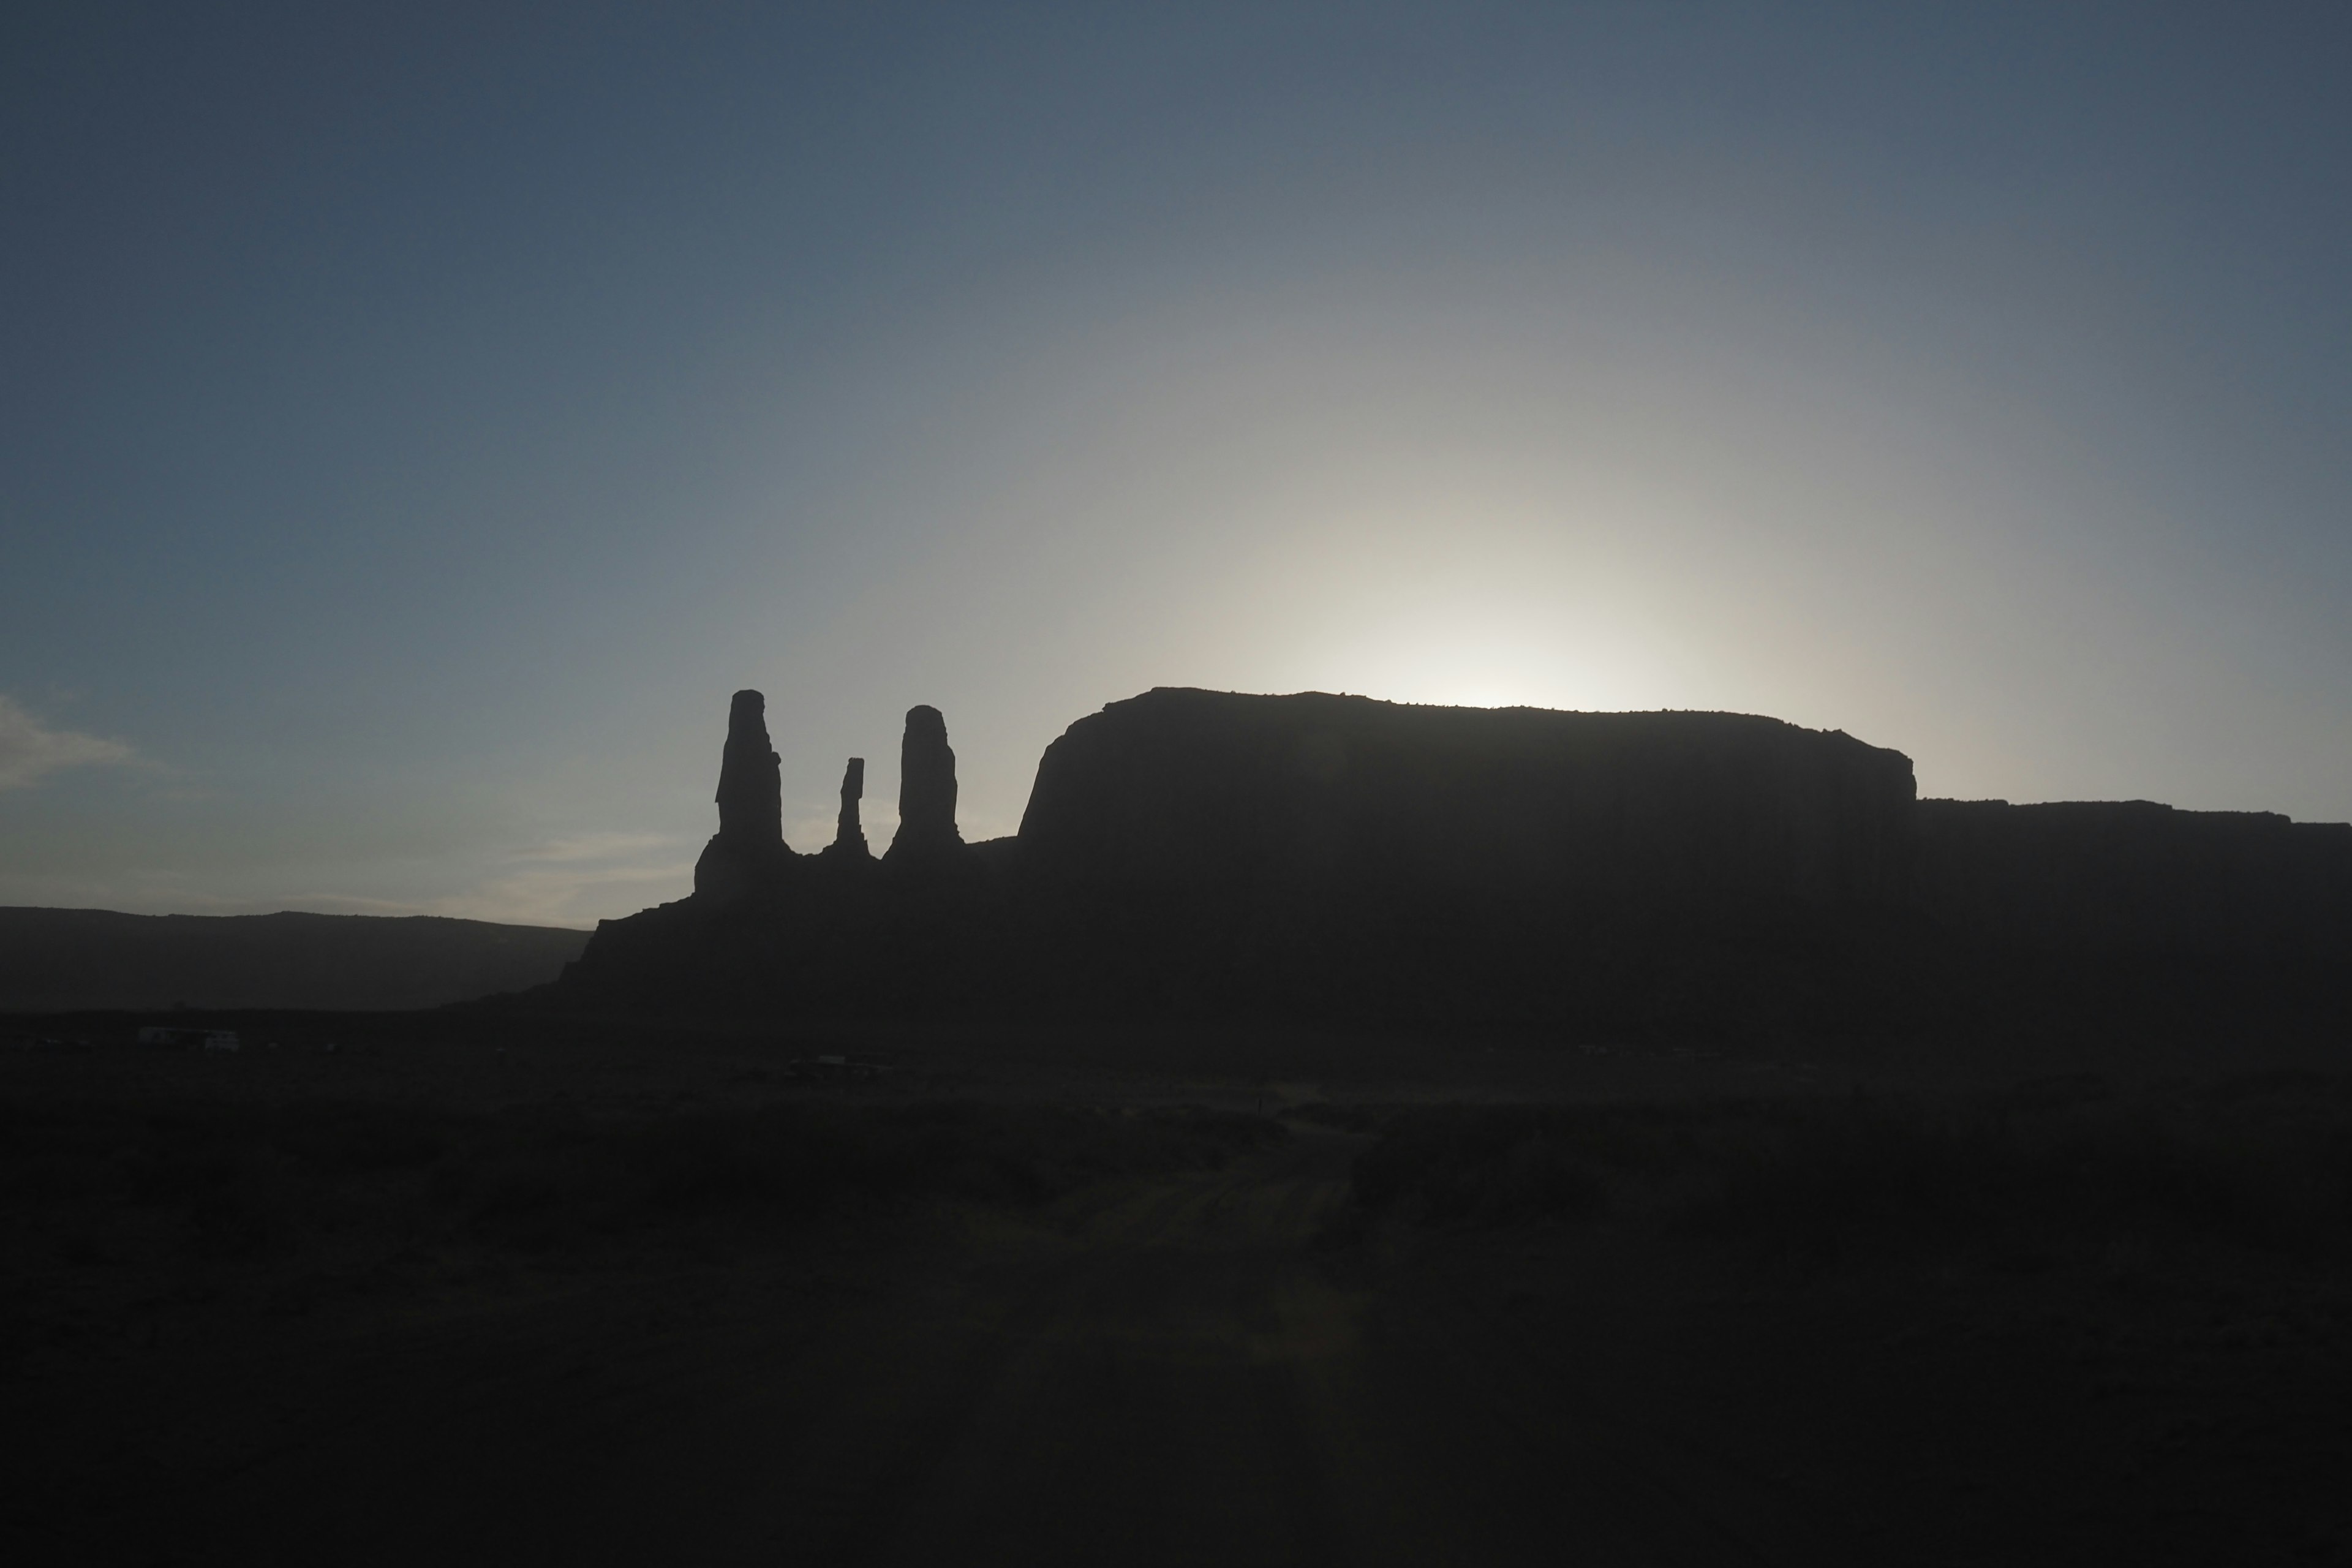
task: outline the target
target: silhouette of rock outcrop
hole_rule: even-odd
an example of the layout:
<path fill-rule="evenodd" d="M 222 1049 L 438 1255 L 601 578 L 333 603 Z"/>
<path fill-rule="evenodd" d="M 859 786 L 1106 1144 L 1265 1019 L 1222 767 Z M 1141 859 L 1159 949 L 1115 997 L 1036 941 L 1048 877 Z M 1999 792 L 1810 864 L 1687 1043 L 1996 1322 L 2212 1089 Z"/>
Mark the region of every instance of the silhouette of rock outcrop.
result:
<path fill-rule="evenodd" d="M 898 826 L 883 863 L 896 871 L 929 871 L 958 864 L 966 859 L 966 848 L 956 824 L 957 786 L 954 752 L 949 745 L 943 716 L 937 708 L 919 704 L 907 712 L 902 740 Z"/>
<path fill-rule="evenodd" d="M 719 826 L 698 859 L 695 872 L 695 894 L 713 904 L 738 903 L 772 887 L 790 868 L 793 858 L 781 834 L 780 762 L 765 725 L 763 694 L 745 689 L 732 697 L 717 794 Z"/>
<path fill-rule="evenodd" d="M 1862 970 L 1879 964 L 1878 931 L 1905 914 L 1914 788 L 1908 758 L 1852 739 L 1750 716 L 1707 713 L 1601 714 L 1419 707 L 1313 693 L 1272 698 L 1160 689 L 1078 721 L 1046 751 L 1019 836 L 1019 879 L 1048 935 L 1038 945 L 1055 971 L 1045 990 L 1180 1015 L 1260 1012 L 1441 1028 L 1463 1022 L 1563 1024 L 1600 1033 L 1679 1027 L 1693 1018 L 1786 1013 L 1790 949 L 1811 943 L 1813 968 Z"/>
<path fill-rule="evenodd" d="M 2070 1028 L 2184 1029 L 2260 1016 L 2324 1029 L 2352 1024 L 2352 827 L 2128 803 L 2038 805 L 1916 800 L 1909 759 L 1848 736 L 1744 714 L 1444 709 L 1312 693 L 1276 697 L 1160 689 L 1079 720 L 1045 751 L 1018 837 L 967 847 L 956 828 L 954 758 L 937 709 L 912 709 L 903 741 L 900 827 L 877 876 L 863 852 L 853 763 L 835 844 L 800 876 L 778 830 L 777 770 L 754 693 L 738 694 L 720 790 L 721 829 L 698 868 L 696 898 L 604 925 L 557 990 L 568 1000 L 634 1006 L 856 1016 L 928 1011 L 1282 1017 L 1394 1027 L 1509 1026 L 1591 1038 L 1998 1033 L 2036 1017 Z"/>
<path fill-rule="evenodd" d="M 852 757 L 847 761 L 840 790 L 840 805 L 835 838 L 822 854 L 823 858 L 835 861 L 868 862 L 873 858 L 862 829 L 860 808 L 864 789 L 864 758 Z"/>
<path fill-rule="evenodd" d="M 1024 867 L 1043 877 L 1112 886 L 1296 885 L 1339 881 L 1499 891 L 1538 889 L 1575 904 L 1622 909 L 1794 900 L 1812 904 L 1893 904 L 1903 897 L 1914 787 L 1909 759 L 1840 734 L 1808 731 L 1768 718 L 1702 712 L 1599 713 L 1420 707 L 1318 694 L 1264 697 L 1161 689 L 1080 720 L 1046 750 L 1019 835 Z"/>
<path fill-rule="evenodd" d="M 2047 952 L 2214 954 L 2327 951 L 2352 952 L 2352 824 L 2298 824 L 2274 813 L 2189 812 L 2147 801 L 2012 805 L 2004 801 L 1929 800 L 1918 807 L 1917 902 L 1950 931 L 1974 941 Z"/>

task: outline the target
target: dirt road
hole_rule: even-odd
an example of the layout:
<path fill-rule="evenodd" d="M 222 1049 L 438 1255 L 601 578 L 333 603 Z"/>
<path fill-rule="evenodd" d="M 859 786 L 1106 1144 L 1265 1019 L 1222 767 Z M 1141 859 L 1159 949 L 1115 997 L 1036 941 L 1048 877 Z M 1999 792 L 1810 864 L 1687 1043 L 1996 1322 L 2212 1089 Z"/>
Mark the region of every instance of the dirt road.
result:
<path fill-rule="evenodd" d="M 79 1561 L 392 1563 L 1720 1563 L 1823 1561 L 1818 1521 L 1769 1485 L 1688 1451 L 1667 1451 L 1531 1356 L 1506 1321 L 1442 1297 L 1373 1289 L 1362 1247 L 1332 1249 L 1321 1234 L 1343 1196 L 1354 1140 L 1315 1131 L 1224 1170 L 1096 1189 L 1040 1215 L 977 1210 L 872 1251 L 693 1269 L 658 1280 L 587 1277 L 488 1302 L 414 1303 L 391 1321 L 222 1347 L 186 1370 L 174 1483 L 94 1497 Z M 184 1413 L 209 1396 L 221 1409 L 212 1426 Z"/>
<path fill-rule="evenodd" d="M 530 1563 L 1906 1564 L 2324 1561 L 2347 1536 L 2326 1510 L 2334 1398 L 2309 1355 L 2281 1348 L 2276 1376 L 2213 1366 L 2210 1398 L 2189 1386 L 2204 1363 L 2165 1349 L 2137 1374 L 2112 1340 L 2091 1345 L 2050 1315 L 2062 1298 L 2036 1281 L 1761 1280 L 1687 1247 L 1631 1250 L 1605 1226 L 1352 1232 L 1344 1197 L 1358 1140 L 1308 1131 L 1214 1173 L 1139 1178 L 1086 1189 L 1042 1210 L 950 1205 L 882 1226 L 846 1216 L 775 1245 L 627 1251 L 276 1311 L 241 1308 L 54 1390 L 41 1425 L 62 1435 L 79 1408 L 92 1425 L 48 1483 L 11 1497 L 12 1561 L 87 1563 Z"/>

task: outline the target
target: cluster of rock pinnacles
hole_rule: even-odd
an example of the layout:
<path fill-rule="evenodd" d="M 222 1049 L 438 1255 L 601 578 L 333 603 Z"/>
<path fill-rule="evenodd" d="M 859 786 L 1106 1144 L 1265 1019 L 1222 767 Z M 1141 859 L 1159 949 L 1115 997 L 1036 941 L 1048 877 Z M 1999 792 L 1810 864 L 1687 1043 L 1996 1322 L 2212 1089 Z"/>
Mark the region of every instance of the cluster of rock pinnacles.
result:
<path fill-rule="evenodd" d="M 733 694 L 717 795 L 719 826 L 696 865 L 696 896 L 721 904 L 741 899 L 790 875 L 798 858 L 784 842 L 781 827 L 781 763 L 765 725 L 763 693 L 747 689 Z M 936 708 L 919 704 L 906 714 L 901 752 L 899 826 L 879 865 L 917 871 L 951 865 L 966 849 L 955 822 L 957 794 L 954 754 L 949 744 L 943 716 Z M 860 821 L 865 761 L 850 757 L 843 777 L 835 838 L 814 858 L 834 865 L 875 866 Z"/>

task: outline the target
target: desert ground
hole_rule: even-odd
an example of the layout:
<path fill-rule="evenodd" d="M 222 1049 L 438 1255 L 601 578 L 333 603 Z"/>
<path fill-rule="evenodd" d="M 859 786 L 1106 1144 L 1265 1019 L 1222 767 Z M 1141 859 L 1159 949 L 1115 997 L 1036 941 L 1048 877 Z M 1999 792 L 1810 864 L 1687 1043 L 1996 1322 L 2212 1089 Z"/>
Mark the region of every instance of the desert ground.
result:
<path fill-rule="evenodd" d="M 250 1015 L 236 1054 L 138 1048 L 119 1016 L 23 1023 L 74 1045 L 1 1053 L 12 1479 L 0 1546 L 12 1563 L 2196 1563 L 2352 1561 L 2352 1089 L 2325 1063 L 2017 1059 L 1990 1050 L 1963 1073 L 1896 1050 L 1565 1049 L 1532 1040 L 1406 1041 L 1269 1030 L 773 1030 L 428 1015 Z"/>

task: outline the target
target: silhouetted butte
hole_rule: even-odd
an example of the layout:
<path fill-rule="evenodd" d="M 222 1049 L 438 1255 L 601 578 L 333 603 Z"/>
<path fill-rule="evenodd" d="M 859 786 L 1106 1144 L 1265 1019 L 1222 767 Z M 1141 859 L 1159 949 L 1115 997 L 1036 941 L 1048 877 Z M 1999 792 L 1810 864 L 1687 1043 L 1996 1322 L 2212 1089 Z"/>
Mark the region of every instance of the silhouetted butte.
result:
<path fill-rule="evenodd" d="M 872 1016 L 911 1011 L 1289 1017 L 1408 1028 L 1512 1027 L 1595 1037 L 1998 1032 L 2042 1016 L 2076 1027 L 2195 1027 L 2252 1009 L 2330 1028 L 2344 1018 L 2352 931 L 2352 827 L 2126 803 L 2030 806 L 1916 800 L 1909 759 L 1848 736 L 1745 714 L 1445 709 L 1311 693 L 1276 697 L 1160 689 L 1077 721 L 1045 751 L 1017 837 L 966 847 L 956 826 L 954 757 L 937 709 L 910 710 L 902 741 L 901 822 L 879 877 L 796 877 L 776 826 L 775 768 L 755 693 L 738 694 L 722 773 L 720 823 L 688 900 L 604 925 L 559 989 L 568 999 L 638 1007 Z M 853 842 L 855 767 L 834 851 Z"/>

